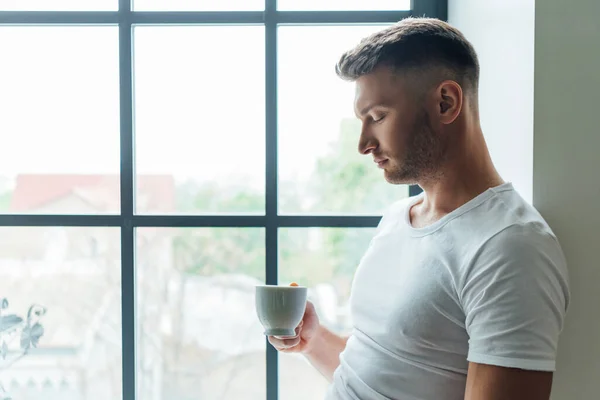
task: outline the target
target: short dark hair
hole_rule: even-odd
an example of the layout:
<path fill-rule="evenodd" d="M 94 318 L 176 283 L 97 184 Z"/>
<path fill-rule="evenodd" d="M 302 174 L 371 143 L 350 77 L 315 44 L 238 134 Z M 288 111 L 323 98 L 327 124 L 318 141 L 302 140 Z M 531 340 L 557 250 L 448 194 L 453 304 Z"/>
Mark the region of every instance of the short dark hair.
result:
<path fill-rule="evenodd" d="M 443 70 L 445 79 L 453 79 L 462 86 L 464 90 L 472 90 L 477 93 L 479 74 L 479 64 L 477 55 L 472 45 L 459 30 L 438 19 L 430 18 L 415 18 L 409 17 L 391 26 L 362 39 L 356 47 L 344 53 L 340 58 L 336 66 L 336 73 L 343 79 L 353 81 L 364 75 L 368 74 L 380 66 L 387 66 L 399 71 L 410 70 L 420 71 L 429 68 L 435 68 Z"/>

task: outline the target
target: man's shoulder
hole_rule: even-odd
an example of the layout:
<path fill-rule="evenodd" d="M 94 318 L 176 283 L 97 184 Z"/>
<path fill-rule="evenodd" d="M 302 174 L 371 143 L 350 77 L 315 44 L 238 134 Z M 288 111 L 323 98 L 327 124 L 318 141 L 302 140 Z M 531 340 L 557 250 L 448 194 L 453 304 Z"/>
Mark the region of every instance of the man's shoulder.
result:
<path fill-rule="evenodd" d="M 456 249 L 460 249 L 456 273 L 463 277 L 486 270 L 493 272 L 504 266 L 508 268 L 515 266 L 527 266 L 527 270 L 517 268 L 513 272 L 543 274 L 550 269 L 557 271 L 562 275 L 566 275 L 566 261 L 558 239 L 548 224 L 538 211 L 514 190 L 507 190 L 496 195 L 464 217 L 456 220 L 450 232 Z"/>
<path fill-rule="evenodd" d="M 494 215 L 498 218 L 492 223 L 485 224 L 480 234 L 471 254 L 470 266 L 466 269 L 470 271 L 484 269 L 495 270 L 503 266 L 509 269 L 514 268 L 513 272 L 521 274 L 546 274 L 550 269 L 561 275 L 567 276 L 566 261 L 561 246 L 556 236 L 548 224 L 532 205 L 518 197 L 517 199 L 502 199 L 497 203 Z"/>
<path fill-rule="evenodd" d="M 456 230 L 467 235 L 475 247 L 492 246 L 510 247 L 530 243 L 546 242 L 550 244 L 558 243 L 556 236 L 549 225 L 535 207 L 526 201 L 514 190 L 499 193 L 491 198 L 464 218 L 457 222 L 455 226 Z"/>
<path fill-rule="evenodd" d="M 508 257 L 512 258 L 548 255 L 563 258 L 562 251 L 557 238 L 547 224 L 543 221 L 523 221 L 521 222 L 515 222 L 502 228 L 482 242 L 479 251 L 481 253 L 497 253 L 502 254 L 504 258 Z"/>

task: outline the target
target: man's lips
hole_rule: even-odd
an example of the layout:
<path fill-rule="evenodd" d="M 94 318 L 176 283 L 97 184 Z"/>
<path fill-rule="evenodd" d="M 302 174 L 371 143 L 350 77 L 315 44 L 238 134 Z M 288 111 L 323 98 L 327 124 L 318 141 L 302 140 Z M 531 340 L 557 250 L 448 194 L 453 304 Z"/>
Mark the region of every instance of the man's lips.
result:
<path fill-rule="evenodd" d="M 380 169 L 381 168 L 386 164 L 388 160 L 386 159 L 374 159 L 374 161 L 377 165 Z"/>

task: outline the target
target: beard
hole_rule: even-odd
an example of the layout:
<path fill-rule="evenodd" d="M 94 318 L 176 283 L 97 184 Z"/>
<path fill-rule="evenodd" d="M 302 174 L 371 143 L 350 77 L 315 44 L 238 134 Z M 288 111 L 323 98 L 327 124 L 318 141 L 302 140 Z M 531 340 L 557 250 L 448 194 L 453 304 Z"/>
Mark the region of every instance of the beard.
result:
<path fill-rule="evenodd" d="M 436 179 L 441 173 L 439 166 L 443 163 L 446 150 L 446 143 L 434 130 L 428 118 L 426 111 L 422 110 L 417 116 L 411 130 L 407 136 L 406 145 L 403 159 L 398 160 L 391 168 L 385 170 L 385 177 L 388 182 L 394 184 L 414 184 L 424 180 Z"/>

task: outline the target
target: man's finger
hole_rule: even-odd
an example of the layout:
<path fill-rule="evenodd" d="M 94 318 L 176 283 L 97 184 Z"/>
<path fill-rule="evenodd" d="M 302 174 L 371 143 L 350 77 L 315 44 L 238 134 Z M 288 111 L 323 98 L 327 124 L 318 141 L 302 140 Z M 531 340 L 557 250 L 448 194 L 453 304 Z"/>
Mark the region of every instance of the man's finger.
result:
<path fill-rule="evenodd" d="M 288 349 L 294 347 L 300 343 L 300 338 L 301 337 L 297 336 L 293 338 L 286 338 L 286 339 L 274 337 L 275 336 L 269 336 L 268 339 L 269 341 L 275 348 L 280 349 Z"/>

